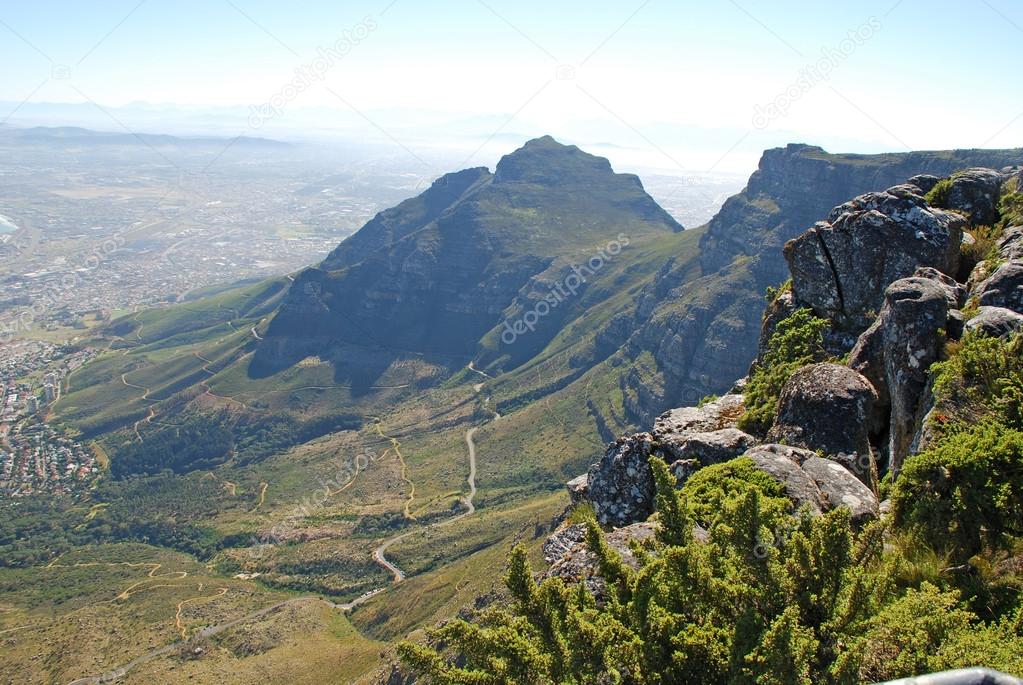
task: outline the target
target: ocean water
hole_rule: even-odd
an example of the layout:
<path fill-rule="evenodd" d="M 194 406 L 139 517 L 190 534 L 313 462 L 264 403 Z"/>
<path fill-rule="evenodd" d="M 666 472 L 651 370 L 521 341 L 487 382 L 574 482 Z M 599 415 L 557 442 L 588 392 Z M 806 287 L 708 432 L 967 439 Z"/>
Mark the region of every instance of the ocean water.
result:
<path fill-rule="evenodd" d="M 18 226 L 8 217 L 4 215 L 0 214 L 0 234 L 7 233 L 12 233 L 18 230 Z"/>

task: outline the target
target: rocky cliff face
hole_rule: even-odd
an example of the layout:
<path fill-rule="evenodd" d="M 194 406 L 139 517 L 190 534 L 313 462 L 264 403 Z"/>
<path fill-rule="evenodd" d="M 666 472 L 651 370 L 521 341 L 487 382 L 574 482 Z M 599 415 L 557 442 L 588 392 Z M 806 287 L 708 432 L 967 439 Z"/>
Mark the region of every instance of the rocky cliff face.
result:
<path fill-rule="evenodd" d="M 640 297 L 631 320 L 616 322 L 619 337 L 628 340 L 628 352 L 635 357 L 648 351 L 656 362 L 653 370 L 630 370 L 622 374 L 621 383 L 629 417 L 639 425 L 649 425 L 655 416 L 672 407 L 696 402 L 705 395 L 724 392 L 736 378 L 744 375 L 755 355 L 765 303 L 763 292 L 790 277 L 782 247 L 853 196 L 902 183 L 916 174 L 915 183 L 926 184 L 965 167 L 984 166 L 1000 169 L 1023 159 L 1023 150 L 968 150 L 872 155 L 834 155 L 804 144 L 766 151 L 744 191 L 729 199 L 708 225 L 700 243 L 701 278 L 695 282 L 680 268 L 666 267 Z M 806 278 L 823 287 L 831 270 L 821 249 L 817 251 L 823 259 Z M 947 224 L 946 252 L 955 241 L 956 220 L 934 207 L 930 211 Z M 858 211 L 868 214 L 881 197 L 865 198 Z M 873 280 L 886 280 L 898 266 L 887 265 Z M 961 185 L 965 198 L 978 183 Z M 882 303 L 858 304 L 863 312 Z"/>
<path fill-rule="evenodd" d="M 929 368 L 943 357 L 945 341 L 960 339 L 968 330 L 1001 337 L 1023 330 L 1023 265 L 1020 248 L 1023 214 L 1004 209 L 1023 205 L 1015 180 L 1019 168 L 998 169 L 972 169 L 947 179 L 914 178 L 913 182 L 859 196 L 834 208 L 827 217 L 784 245 L 792 280 L 792 290 L 777 298 L 765 317 L 760 341 L 753 348 L 764 349 L 778 324 L 799 309 L 809 309 L 836 333 L 831 339 L 837 353 L 849 353 L 846 362 L 809 363 L 790 374 L 777 397 L 775 421 L 765 435 L 753 436 L 738 430 L 744 409 L 744 379 L 726 396 L 698 407 L 675 408 L 658 418 L 651 431 L 622 437 L 608 445 L 603 457 L 569 487 L 574 503 L 589 500 L 600 523 L 630 531 L 653 512 L 655 489 L 649 459 L 665 459 L 681 485 L 700 468 L 741 456 L 780 484 L 795 507 L 805 507 L 814 514 L 845 506 L 860 525 L 879 516 L 882 509 L 877 497 L 880 474 L 896 479 L 904 459 L 929 444 L 929 417 L 938 411 L 930 385 Z M 992 249 L 977 257 L 976 236 L 999 236 Z M 924 195 L 924 188 L 935 188 L 939 180 L 951 189 L 961 183 L 967 190 Z"/>
<path fill-rule="evenodd" d="M 299 274 L 252 362 L 256 372 L 279 369 L 314 353 L 327 358 L 337 346 L 354 346 L 464 360 L 479 355 L 477 367 L 496 362 L 513 365 L 553 337 L 570 305 L 560 306 L 588 286 L 609 256 L 617 256 L 630 243 L 683 228 L 650 198 L 636 176 L 614 173 L 608 161 L 546 137 L 532 141 L 500 161 L 493 175 L 483 168 L 470 169 L 441 177 L 424 193 L 380 214 L 337 248 L 322 264 Z M 490 345 L 480 343 L 489 334 Z M 532 312 L 533 320 L 520 321 Z"/>

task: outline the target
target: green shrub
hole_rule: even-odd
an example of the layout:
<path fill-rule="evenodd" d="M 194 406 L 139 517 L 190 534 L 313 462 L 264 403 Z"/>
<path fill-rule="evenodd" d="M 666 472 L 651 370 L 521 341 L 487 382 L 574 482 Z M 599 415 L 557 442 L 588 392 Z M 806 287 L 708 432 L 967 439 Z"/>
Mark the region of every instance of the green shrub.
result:
<path fill-rule="evenodd" d="M 942 426 L 963 423 L 975 423 L 987 417 L 994 417 L 1010 426 L 1023 430 L 1023 333 L 1005 337 L 990 337 L 972 333 L 966 335 L 958 346 L 952 348 L 948 360 L 934 364 L 931 369 L 936 407 L 933 421 L 938 422 L 936 428 L 941 432 Z"/>
<path fill-rule="evenodd" d="M 961 252 L 963 263 L 960 270 L 968 276 L 974 267 L 982 261 L 998 259 L 998 245 L 1003 233 L 1002 227 L 978 226 L 967 231 L 974 241 L 972 244 L 963 244 Z"/>
<path fill-rule="evenodd" d="M 892 501 L 896 525 L 906 528 L 938 549 L 947 550 L 960 561 L 967 559 L 987 546 L 1003 546 L 1014 536 L 1023 535 L 1023 433 L 994 420 L 987 420 L 977 424 L 952 428 L 931 448 L 909 458 L 894 486 Z"/>
<path fill-rule="evenodd" d="M 823 336 L 829 325 L 829 321 L 814 316 L 810 309 L 802 308 L 778 323 L 768 342 L 764 356 L 751 375 L 745 391 L 745 412 L 739 422 L 739 427 L 748 432 L 763 434 L 770 428 L 776 416 L 778 399 L 784 385 L 795 371 L 808 364 L 823 360 L 826 356 L 823 345 Z"/>
<path fill-rule="evenodd" d="M 943 208 L 947 207 L 948 198 L 952 187 L 952 178 L 941 179 L 925 196 L 925 199 L 928 204 L 934 207 Z"/>
<path fill-rule="evenodd" d="M 999 205 L 999 210 L 1003 227 L 1010 227 L 1023 225 L 1023 192 L 1019 192 L 1016 188 L 1014 180 L 1010 180 L 1003 185 L 1002 193 Z"/>
<path fill-rule="evenodd" d="M 665 465 L 654 461 L 658 512 L 663 528 L 656 537 L 653 553 L 635 547 L 634 565 L 626 564 L 593 521 L 588 524 L 587 543 L 605 587 L 598 601 L 585 583 L 567 584 L 559 577 L 537 583 L 521 546 L 514 551 L 505 584 L 512 600 L 479 613 L 471 623 L 458 618 L 428 632 L 426 643 L 404 642 L 397 649 L 403 661 L 429 685 L 587 685 L 591 683 L 619 683 L 623 685 L 718 684 L 750 685 L 815 684 L 843 685 L 912 676 L 924 671 L 978 664 L 1014 670 L 1023 651 L 1019 613 L 985 624 L 961 604 L 960 596 L 922 581 L 918 588 L 902 589 L 895 575 L 899 565 L 887 556 L 883 524 L 875 524 L 854 535 L 847 510 L 839 509 L 822 516 L 786 517 L 771 528 L 768 486 L 749 474 L 749 461 L 738 460 L 704 478 L 724 487 L 740 484 L 739 490 L 715 497 L 721 508 L 711 524 L 709 541 L 696 541 L 691 533 L 693 497 L 709 488 L 684 488 L 680 495 Z M 999 644 L 983 645 L 978 634 Z"/>
<path fill-rule="evenodd" d="M 774 303 L 778 298 L 792 290 L 793 282 L 791 278 L 790 278 L 777 287 L 768 286 L 765 295 L 766 300 L 770 303 Z"/>
<path fill-rule="evenodd" d="M 768 520 L 768 525 L 777 525 L 791 507 L 782 487 L 778 482 L 756 467 L 751 459 L 739 458 L 731 461 L 702 468 L 690 477 L 684 485 L 682 492 L 692 516 L 702 525 L 709 528 L 722 511 L 727 500 L 752 491 L 758 492 L 762 499 L 762 509 Z"/>

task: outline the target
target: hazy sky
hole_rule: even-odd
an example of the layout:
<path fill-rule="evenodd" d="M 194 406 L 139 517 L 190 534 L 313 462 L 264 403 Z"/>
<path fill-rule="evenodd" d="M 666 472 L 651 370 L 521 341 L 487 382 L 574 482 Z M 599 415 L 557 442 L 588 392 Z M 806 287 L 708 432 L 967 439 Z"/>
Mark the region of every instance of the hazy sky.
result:
<path fill-rule="evenodd" d="M 142 0 L 75 2 L 0 2 L 0 94 L 2 122 L 22 102 L 94 102 L 107 108 L 137 102 L 250 107 L 272 102 L 281 115 L 319 107 L 356 110 L 374 135 L 404 138 L 442 115 L 489 115 L 480 132 L 547 131 L 568 139 L 585 139 L 648 150 L 666 166 L 740 168 L 749 161 L 728 158 L 729 149 L 755 147 L 763 141 L 799 140 L 858 151 L 1023 146 L 1023 94 L 1019 76 L 1023 45 L 1023 4 L 1016 0 L 864 0 L 854 3 L 729 0 L 723 2 L 527 0 L 409 0 L 278 2 L 267 0 Z M 278 116 L 263 106 L 264 117 Z"/>

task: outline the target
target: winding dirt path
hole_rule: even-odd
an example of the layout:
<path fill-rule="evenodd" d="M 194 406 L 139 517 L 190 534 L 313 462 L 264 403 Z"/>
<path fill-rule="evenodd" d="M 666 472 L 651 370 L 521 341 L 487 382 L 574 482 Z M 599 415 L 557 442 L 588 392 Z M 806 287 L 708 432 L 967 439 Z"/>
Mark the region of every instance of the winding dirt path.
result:
<path fill-rule="evenodd" d="M 373 551 L 373 558 L 376 563 L 393 575 L 392 585 L 396 585 L 405 580 L 406 574 L 397 565 L 386 558 L 386 553 L 389 548 L 414 534 L 425 530 L 447 526 L 475 514 L 476 510 L 474 499 L 477 493 L 476 483 L 477 463 L 475 436 L 481 426 L 476 426 L 466 430 L 465 439 L 469 457 L 469 471 L 466 481 L 469 487 L 469 493 L 463 500 L 466 510 L 452 517 L 430 525 L 424 528 L 407 531 L 386 540 Z M 499 419 L 500 415 L 496 413 L 494 421 Z"/>
<path fill-rule="evenodd" d="M 466 431 L 465 441 L 469 455 L 469 472 L 467 478 L 469 493 L 463 500 L 467 506 L 465 511 L 441 522 L 407 531 L 386 540 L 373 551 L 373 560 L 392 575 L 392 585 L 374 589 L 347 603 L 326 602 L 333 608 L 348 612 L 406 579 L 406 575 L 402 569 L 385 557 L 389 548 L 410 536 L 428 529 L 447 526 L 476 513 L 474 501 L 477 491 L 475 480 L 477 471 L 475 435 L 481 426 L 473 426 Z M 175 623 L 183 639 L 148 652 L 123 665 L 97 675 L 88 676 L 72 681 L 68 685 L 97 685 L 122 678 L 131 670 L 140 665 L 184 647 L 189 643 L 184 637 L 187 633 L 181 621 L 181 612 L 184 605 L 196 601 L 213 600 L 228 592 L 227 588 L 219 588 L 218 594 L 187 599 L 178 604 Z M 242 624 L 262 617 L 284 607 L 306 601 L 327 601 L 315 596 L 303 596 L 282 601 L 220 624 L 201 629 L 194 635 L 196 639 L 209 638 Z M 400 443 L 395 438 L 384 436 L 378 418 L 375 425 L 381 437 L 392 441 L 392 448 L 400 458 L 404 468 L 405 462 L 399 451 Z M 337 494 L 348 488 L 358 476 L 360 467 L 357 460 L 355 475 L 343 487 L 331 494 Z M 263 482 L 259 503 L 256 508 L 262 505 L 268 484 Z M 146 564 L 154 567 L 148 575 L 152 579 L 160 564 Z M 122 595 L 145 582 L 141 581 L 125 590 Z M 501 418 L 500 414 L 495 414 L 493 422 Z M 50 567 L 54 565 L 59 557 L 51 562 Z M 159 586 L 150 584 L 147 589 Z M 188 574 L 182 571 L 172 573 Z M 20 630 L 28 626 L 12 629 Z M 126 564 L 132 566 L 142 564 Z"/>
<path fill-rule="evenodd" d="M 260 508 L 264 504 L 266 492 L 270 484 L 266 482 L 261 482 L 260 485 L 259 501 L 257 503 L 250 513 L 254 512 Z"/>
<path fill-rule="evenodd" d="M 200 386 L 204 390 L 204 394 L 210 397 L 228 401 L 234 403 L 248 411 L 249 406 L 233 397 L 215 394 L 211 389 L 207 380 L 204 379 L 199 382 Z M 194 351 L 193 352 L 194 356 L 204 363 L 200 369 L 211 377 L 217 374 L 208 368 L 215 362 Z"/>
<path fill-rule="evenodd" d="M 185 605 L 191 603 L 210 601 L 214 600 L 222 596 L 228 592 L 229 588 L 221 586 L 215 594 L 211 595 L 201 595 L 183 600 L 177 604 L 175 618 L 175 626 L 178 629 L 182 639 L 187 639 L 187 629 L 183 622 L 182 612 Z M 202 592 L 203 584 L 198 585 L 198 592 Z"/>
<path fill-rule="evenodd" d="M 396 438 L 385 435 L 382 430 L 382 422 L 378 417 L 374 417 L 374 422 L 378 435 L 382 438 L 390 441 L 392 449 L 396 455 L 401 465 L 401 474 L 402 480 L 409 486 L 409 494 L 404 506 L 403 513 L 404 517 L 409 520 L 414 520 L 414 516 L 411 513 L 411 507 L 415 497 L 415 485 L 408 475 L 408 466 L 400 450 L 401 444 Z"/>

